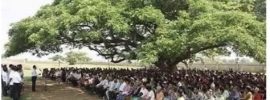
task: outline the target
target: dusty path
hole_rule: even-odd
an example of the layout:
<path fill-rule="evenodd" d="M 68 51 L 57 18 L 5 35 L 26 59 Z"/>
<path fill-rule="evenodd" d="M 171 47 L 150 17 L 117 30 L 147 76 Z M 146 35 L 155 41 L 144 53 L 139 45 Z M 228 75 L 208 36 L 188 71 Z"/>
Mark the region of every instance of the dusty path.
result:
<path fill-rule="evenodd" d="M 24 90 L 22 94 L 23 94 L 22 100 L 101 100 L 101 99 L 94 95 L 91 95 L 83 91 L 79 88 L 74 87 L 64 84 L 57 84 L 57 83 L 52 81 L 48 81 L 47 90 L 45 90 L 44 80 L 38 80 L 37 83 L 36 92 L 32 92 L 31 89 L 31 84 L 29 81 L 26 83 L 25 84 Z M 8 98 L 4 98 L 4 100 L 11 100 Z"/>

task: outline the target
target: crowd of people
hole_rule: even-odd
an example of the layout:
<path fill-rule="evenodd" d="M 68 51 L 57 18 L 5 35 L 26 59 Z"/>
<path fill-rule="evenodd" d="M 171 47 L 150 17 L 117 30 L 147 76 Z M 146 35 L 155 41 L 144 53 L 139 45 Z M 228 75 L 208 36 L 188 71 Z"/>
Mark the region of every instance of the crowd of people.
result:
<path fill-rule="evenodd" d="M 22 66 L 21 64 L 17 65 L 14 65 L 10 64 L 8 69 L 7 65 L 1 65 L 2 69 L 1 67 L 1 78 L 2 88 L 1 86 L 2 90 L 2 96 L 9 96 L 13 99 L 11 100 L 19 100 L 20 98 L 21 93 L 23 86 L 23 75 L 24 77 L 23 73 Z"/>
<path fill-rule="evenodd" d="M 23 91 L 23 81 L 24 77 L 23 68 L 21 64 L 16 65 L 10 64 L 8 68 L 7 65 L 3 64 L 1 66 L 1 74 L 2 92 L 2 96 L 9 96 L 13 99 L 11 100 L 20 100 L 21 94 L 22 89 Z M 36 80 L 38 75 L 36 66 L 34 64 L 33 67 L 31 74 L 32 74 L 31 80 L 32 78 L 32 91 L 35 92 Z"/>
<path fill-rule="evenodd" d="M 191 69 L 183 69 L 172 72 L 168 70 L 164 69 L 160 70 L 155 68 L 141 69 L 119 69 L 109 68 L 105 69 L 97 68 L 53 68 L 49 69 L 43 69 L 43 77 L 63 83 L 70 84 L 73 86 L 82 88 L 90 93 L 95 94 L 107 100 L 266 100 L 266 78 L 265 74 L 260 73 L 240 72 L 230 70 L 228 71 L 201 70 Z"/>

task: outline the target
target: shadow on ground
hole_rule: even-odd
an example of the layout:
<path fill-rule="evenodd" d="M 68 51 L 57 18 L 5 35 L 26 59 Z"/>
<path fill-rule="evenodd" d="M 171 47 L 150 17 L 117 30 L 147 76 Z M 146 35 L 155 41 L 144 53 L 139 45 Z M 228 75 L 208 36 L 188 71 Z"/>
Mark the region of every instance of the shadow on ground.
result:
<path fill-rule="evenodd" d="M 90 95 L 84 91 L 83 92 L 80 88 L 72 87 L 68 85 L 64 84 L 60 84 L 60 85 L 52 81 L 48 81 L 47 84 L 47 89 L 45 89 L 44 81 L 42 80 L 38 80 L 37 83 L 36 92 L 32 92 L 31 89 L 31 83 L 28 81 L 26 81 L 22 94 L 21 100 L 97 100 L 101 99 L 94 95 Z M 4 97 L 3 100 L 12 100 L 8 97 Z"/>

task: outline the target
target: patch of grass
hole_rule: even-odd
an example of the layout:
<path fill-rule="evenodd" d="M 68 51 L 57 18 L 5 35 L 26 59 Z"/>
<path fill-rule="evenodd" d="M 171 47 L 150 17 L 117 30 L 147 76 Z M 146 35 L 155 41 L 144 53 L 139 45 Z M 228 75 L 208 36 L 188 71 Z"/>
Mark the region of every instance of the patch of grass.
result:
<path fill-rule="evenodd" d="M 24 84 L 31 84 L 32 81 L 30 76 L 26 76 L 28 77 L 24 77 Z"/>

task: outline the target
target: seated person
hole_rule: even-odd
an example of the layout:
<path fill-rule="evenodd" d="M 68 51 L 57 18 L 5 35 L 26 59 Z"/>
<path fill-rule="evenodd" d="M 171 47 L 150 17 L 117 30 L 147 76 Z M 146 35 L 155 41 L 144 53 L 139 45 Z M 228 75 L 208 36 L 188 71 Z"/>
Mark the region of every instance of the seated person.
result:
<path fill-rule="evenodd" d="M 125 98 L 129 96 L 130 94 L 131 87 L 130 82 L 128 79 L 125 79 L 124 83 L 126 84 L 124 85 L 123 86 L 123 90 L 120 91 L 117 96 L 117 100 L 127 100 Z"/>

